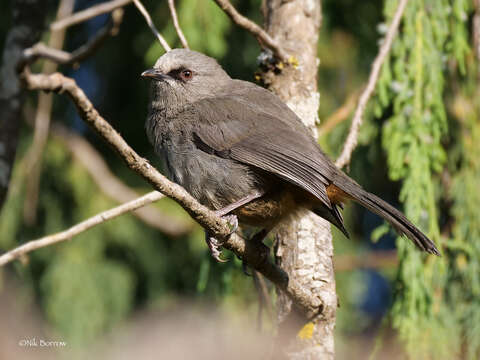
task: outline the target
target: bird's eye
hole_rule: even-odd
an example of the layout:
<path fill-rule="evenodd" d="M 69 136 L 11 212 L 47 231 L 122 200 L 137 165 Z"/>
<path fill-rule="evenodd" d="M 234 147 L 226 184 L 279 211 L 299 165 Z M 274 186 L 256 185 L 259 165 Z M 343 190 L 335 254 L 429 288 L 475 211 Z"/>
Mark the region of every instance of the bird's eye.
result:
<path fill-rule="evenodd" d="M 180 74 L 181 79 L 186 81 L 192 79 L 193 75 L 193 73 L 192 71 L 188 69 L 185 69 L 181 71 Z"/>

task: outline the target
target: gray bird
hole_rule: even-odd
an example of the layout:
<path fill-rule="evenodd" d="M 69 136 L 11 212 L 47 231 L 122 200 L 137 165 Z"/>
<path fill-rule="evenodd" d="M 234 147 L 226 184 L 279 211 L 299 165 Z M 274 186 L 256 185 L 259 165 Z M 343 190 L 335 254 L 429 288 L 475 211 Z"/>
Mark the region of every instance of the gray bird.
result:
<path fill-rule="evenodd" d="M 339 209 L 346 200 L 353 200 L 386 220 L 400 233 L 412 240 L 419 249 L 439 256 L 436 246 L 399 211 L 378 197 L 366 191 L 334 165 L 323 152 L 297 115 L 273 93 L 252 83 L 231 78 L 214 59 L 194 51 L 182 49 L 174 49 L 160 57 L 153 68 L 143 72 L 142 76 L 152 79 L 150 104 L 146 125 L 146 134 L 163 162 L 168 178 L 182 186 L 201 203 L 234 222 L 238 218 L 239 223 L 257 227 L 262 229 L 255 237 L 255 241 L 260 240 L 285 217 L 300 208 L 307 208 L 332 223 L 348 236 Z M 219 261 L 219 246 L 215 239 L 207 234 L 207 242 L 214 257 Z"/>

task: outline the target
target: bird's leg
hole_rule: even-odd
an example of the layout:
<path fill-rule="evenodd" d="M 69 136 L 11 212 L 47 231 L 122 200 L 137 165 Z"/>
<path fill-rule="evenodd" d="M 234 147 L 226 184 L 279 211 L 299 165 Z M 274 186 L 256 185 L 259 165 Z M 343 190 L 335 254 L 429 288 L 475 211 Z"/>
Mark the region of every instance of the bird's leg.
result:
<path fill-rule="evenodd" d="M 205 240 L 209 248 L 211 256 L 218 262 L 225 262 L 227 261 L 220 258 L 221 252 L 221 242 L 210 234 L 208 231 L 205 231 Z M 226 220 L 231 230 L 230 235 L 234 233 L 238 228 L 238 220 L 236 216 L 232 214 L 228 215 L 221 216 L 225 220 Z"/>
<path fill-rule="evenodd" d="M 228 205 L 221 209 L 215 211 L 215 213 L 219 216 L 223 216 L 240 207 L 246 204 L 251 201 L 256 199 L 264 195 L 266 193 L 263 191 L 256 191 Z"/>
<path fill-rule="evenodd" d="M 237 230 L 238 226 L 238 220 L 236 216 L 232 214 L 228 215 L 230 212 L 246 204 L 247 203 L 264 195 L 264 192 L 260 191 L 256 191 L 221 209 L 215 211 L 216 214 L 221 217 L 227 221 L 231 228 L 231 234 Z M 221 242 L 217 239 L 210 235 L 208 231 L 205 231 L 205 236 L 206 242 L 210 250 L 212 257 L 219 262 L 226 262 L 220 258 L 221 250 Z"/>

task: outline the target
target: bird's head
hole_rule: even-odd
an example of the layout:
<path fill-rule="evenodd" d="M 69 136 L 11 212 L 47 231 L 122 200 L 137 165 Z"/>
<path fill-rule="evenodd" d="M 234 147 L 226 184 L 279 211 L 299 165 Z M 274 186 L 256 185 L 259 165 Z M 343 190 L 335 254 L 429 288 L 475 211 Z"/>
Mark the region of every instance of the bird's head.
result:
<path fill-rule="evenodd" d="M 171 95 L 180 100 L 190 102 L 214 95 L 217 90 L 224 84 L 230 80 L 229 76 L 221 67 L 216 60 L 203 54 L 194 51 L 183 49 L 173 49 L 160 57 L 155 64 L 153 68 L 143 72 L 142 77 L 153 79 L 153 85 L 154 95 L 161 96 Z"/>

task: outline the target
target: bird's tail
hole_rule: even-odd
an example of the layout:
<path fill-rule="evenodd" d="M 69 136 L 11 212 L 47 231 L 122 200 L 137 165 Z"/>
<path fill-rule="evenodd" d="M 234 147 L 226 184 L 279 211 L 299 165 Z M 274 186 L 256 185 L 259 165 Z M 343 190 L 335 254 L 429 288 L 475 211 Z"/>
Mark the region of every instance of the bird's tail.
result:
<path fill-rule="evenodd" d="M 341 181 L 335 183 L 335 185 L 346 193 L 347 197 L 363 206 L 372 212 L 378 215 L 384 219 L 395 228 L 397 232 L 409 238 L 420 249 L 429 253 L 440 256 L 440 253 L 434 243 L 414 225 L 406 218 L 404 214 L 386 202 L 375 195 L 368 192 L 363 189 L 355 182 L 350 178 L 342 176 Z"/>

